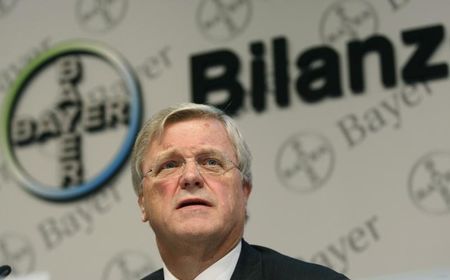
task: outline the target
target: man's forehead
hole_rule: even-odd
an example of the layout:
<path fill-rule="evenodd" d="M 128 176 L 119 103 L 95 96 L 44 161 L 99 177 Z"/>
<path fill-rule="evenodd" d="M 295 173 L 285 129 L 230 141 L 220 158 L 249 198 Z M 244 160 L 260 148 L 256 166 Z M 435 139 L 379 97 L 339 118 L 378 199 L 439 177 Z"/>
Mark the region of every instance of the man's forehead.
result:
<path fill-rule="evenodd" d="M 162 143 L 165 139 L 171 136 L 176 135 L 175 139 L 176 141 L 178 136 L 189 137 L 189 140 L 193 139 L 197 139 L 201 142 L 204 137 L 206 142 L 210 140 L 208 139 L 221 138 L 215 140 L 229 140 L 229 136 L 224 124 L 219 120 L 212 118 L 194 118 L 192 119 L 181 120 L 174 122 L 166 123 L 158 135 L 155 135 L 154 142 L 158 143 Z"/>
<path fill-rule="evenodd" d="M 167 123 L 158 135 L 156 135 L 149 144 L 147 152 L 149 152 L 155 156 L 155 154 L 168 153 L 184 152 L 188 151 L 192 153 L 209 152 L 220 152 L 223 154 L 226 150 L 230 150 L 224 154 L 228 157 L 234 157 L 236 153 L 233 143 L 224 125 L 221 121 L 214 118 L 193 118 L 191 119 L 181 120 L 174 122 Z M 189 128 L 189 122 L 195 124 L 198 122 L 202 129 L 191 131 Z M 178 134 L 180 127 L 183 132 L 181 139 Z M 175 130 L 175 136 L 173 134 Z"/>

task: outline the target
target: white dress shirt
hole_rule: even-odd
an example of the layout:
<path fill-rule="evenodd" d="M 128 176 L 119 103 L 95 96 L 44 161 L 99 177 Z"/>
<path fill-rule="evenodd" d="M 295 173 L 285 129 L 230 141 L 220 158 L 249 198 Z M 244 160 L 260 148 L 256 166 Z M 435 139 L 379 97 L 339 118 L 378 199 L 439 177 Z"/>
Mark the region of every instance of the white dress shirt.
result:
<path fill-rule="evenodd" d="M 237 264 L 241 250 L 242 245 L 242 241 L 233 249 L 226 255 L 205 270 L 198 275 L 194 280 L 230 280 L 234 270 Z M 165 280 L 178 280 L 167 268 L 164 264 L 163 268 Z"/>

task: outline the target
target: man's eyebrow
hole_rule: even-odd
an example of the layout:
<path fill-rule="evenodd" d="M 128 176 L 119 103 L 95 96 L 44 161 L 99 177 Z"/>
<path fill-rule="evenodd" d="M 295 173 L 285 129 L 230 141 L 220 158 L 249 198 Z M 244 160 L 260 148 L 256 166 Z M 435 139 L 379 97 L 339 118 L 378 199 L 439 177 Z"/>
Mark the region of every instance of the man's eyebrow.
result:
<path fill-rule="evenodd" d="M 165 150 L 158 154 L 155 158 L 155 162 L 157 162 L 175 155 L 182 155 L 182 153 L 180 149 L 175 147 L 172 147 Z M 201 147 L 203 148 L 194 149 L 193 154 L 195 155 L 193 156 L 206 155 L 220 155 L 224 156 L 223 152 L 220 150 L 216 148 L 210 147 Z"/>
<path fill-rule="evenodd" d="M 223 155 L 223 152 L 218 149 L 214 148 L 206 147 L 208 148 L 202 148 L 197 151 L 196 154 L 201 154 L 199 155 L 206 154 Z"/>
<path fill-rule="evenodd" d="M 166 150 L 165 150 L 158 154 L 155 158 L 155 162 L 157 162 L 161 160 L 161 159 L 165 159 L 174 155 L 181 154 L 181 153 L 178 148 L 170 148 Z"/>

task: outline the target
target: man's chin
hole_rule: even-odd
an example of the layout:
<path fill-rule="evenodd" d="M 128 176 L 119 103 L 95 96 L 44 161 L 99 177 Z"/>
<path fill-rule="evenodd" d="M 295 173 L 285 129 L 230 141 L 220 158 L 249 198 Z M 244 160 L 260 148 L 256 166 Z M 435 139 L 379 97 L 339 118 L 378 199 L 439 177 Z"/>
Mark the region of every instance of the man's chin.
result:
<path fill-rule="evenodd" d="M 197 240 L 204 240 L 207 238 L 211 238 L 217 234 L 217 232 L 220 232 L 220 229 L 216 228 L 211 225 L 211 220 L 197 221 L 192 221 L 191 222 L 187 221 L 183 222 L 183 224 L 179 225 L 176 231 L 176 235 L 180 238 L 191 242 Z"/>

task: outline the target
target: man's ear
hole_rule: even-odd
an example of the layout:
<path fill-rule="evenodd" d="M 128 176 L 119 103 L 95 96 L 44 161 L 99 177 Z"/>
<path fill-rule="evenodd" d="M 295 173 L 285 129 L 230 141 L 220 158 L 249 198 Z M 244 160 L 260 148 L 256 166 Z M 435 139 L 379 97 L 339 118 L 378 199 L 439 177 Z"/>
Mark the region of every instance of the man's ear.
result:
<path fill-rule="evenodd" d="M 249 197 L 251 193 L 252 189 L 252 184 L 250 182 L 244 181 L 243 184 L 243 189 L 245 200 L 245 222 L 247 222 L 249 218 L 247 207 Z"/>
<path fill-rule="evenodd" d="M 252 184 L 250 182 L 244 181 L 243 184 L 243 188 L 244 194 L 246 197 L 246 199 L 247 201 L 251 193 L 252 189 Z"/>
<path fill-rule="evenodd" d="M 148 222 L 148 216 L 145 209 L 145 199 L 143 195 L 144 194 L 140 194 L 138 198 L 138 204 L 140 209 L 141 215 L 141 221 L 144 222 Z"/>

